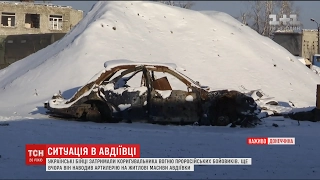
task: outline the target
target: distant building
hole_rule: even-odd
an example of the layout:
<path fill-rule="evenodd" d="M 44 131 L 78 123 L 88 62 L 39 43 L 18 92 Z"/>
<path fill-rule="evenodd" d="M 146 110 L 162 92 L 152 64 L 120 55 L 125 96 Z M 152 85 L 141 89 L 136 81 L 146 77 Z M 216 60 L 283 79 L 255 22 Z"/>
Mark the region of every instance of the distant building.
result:
<path fill-rule="evenodd" d="M 317 53 L 318 45 L 318 34 L 317 36 L 318 31 L 317 30 L 313 30 L 303 29 L 302 32 L 296 33 L 298 32 L 275 32 L 274 35 L 273 40 L 285 48 L 291 53 L 296 56 L 299 56 L 309 60 L 312 55 Z"/>
<path fill-rule="evenodd" d="M 36 4 L 32 2 L 12 2 L 0 2 L 0 14 L 1 18 L 0 25 L 0 69 L 12 64 L 12 63 L 40 50 L 60 39 L 76 25 L 83 17 L 83 11 L 79 10 L 76 10 L 69 6 L 60 6 L 48 4 Z"/>
<path fill-rule="evenodd" d="M 275 32 L 273 38 L 273 40 L 279 44 L 280 45 L 287 49 L 290 53 L 296 56 L 301 56 L 301 49 L 302 45 L 301 43 L 302 33 L 292 32 Z"/>
<path fill-rule="evenodd" d="M 317 54 L 318 50 L 318 30 L 306 29 L 304 29 L 302 33 L 302 42 L 301 57 L 303 57 L 310 60 L 310 57 L 315 54 Z"/>
<path fill-rule="evenodd" d="M 0 26 L 0 35 L 30 34 L 51 33 L 66 33 L 80 21 L 83 17 L 83 11 L 73 9 L 69 6 L 60 6 L 45 4 L 37 4 L 25 2 L 0 2 L 1 23 Z"/>

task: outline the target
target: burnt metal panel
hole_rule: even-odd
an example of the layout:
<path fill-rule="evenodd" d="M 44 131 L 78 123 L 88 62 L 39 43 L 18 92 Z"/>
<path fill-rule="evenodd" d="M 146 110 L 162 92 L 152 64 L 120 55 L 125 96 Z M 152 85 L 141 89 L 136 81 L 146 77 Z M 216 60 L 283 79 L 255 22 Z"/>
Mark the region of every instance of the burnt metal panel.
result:
<path fill-rule="evenodd" d="M 180 90 L 172 90 L 171 94 L 168 98 L 164 98 L 156 91 L 152 91 L 151 106 L 151 111 L 150 115 L 153 119 L 153 121 L 165 121 L 169 123 L 192 123 L 198 120 L 201 106 L 200 105 L 199 99 L 196 94 L 197 93 L 192 92 L 188 92 Z M 192 96 L 192 101 L 186 101 L 187 96 Z"/>
<path fill-rule="evenodd" d="M 172 90 L 172 88 L 167 78 L 168 77 L 164 77 L 160 78 L 156 80 L 153 81 L 153 88 L 159 90 Z"/>
<path fill-rule="evenodd" d="M 116 111 L 114 114 L 115 117 L 120 117 L 124 118 L 128 120 L 139 121 L 146 117 L 147 93 L 147 92 L 143 93 L 142 95 L 140 91 L 131 91 L 123 89 L 125 90 L 120 94 L 116 93 L 112 90 L 108 90 L 104 92 L 106 102 L 110 105 L 113 106 Z M 121 109 L 121 106 L 129 106 L 124 109 Z M 119 88 L 120 90 L 124 88 Z"/>

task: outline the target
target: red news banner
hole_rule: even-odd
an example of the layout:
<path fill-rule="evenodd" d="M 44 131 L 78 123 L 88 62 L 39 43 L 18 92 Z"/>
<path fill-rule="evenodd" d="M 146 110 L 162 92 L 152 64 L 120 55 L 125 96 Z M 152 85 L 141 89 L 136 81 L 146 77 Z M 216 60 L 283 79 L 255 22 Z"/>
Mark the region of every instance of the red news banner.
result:
<path fill-rule="evenodd" d="M 46 165 L 46 158 L 140 158 L 140 144 L 127 144 L 123 145 L 117 144 L 94 144 L 88 145 L 78 144 L 26 144 L 26 165 Z"/>
<path fill-rule="evenodd" d="M 252 145 L 295 145 L 295 138 L 293 137 L 250 137 L 248 138 L 247 139 L 247 144 Z"/>

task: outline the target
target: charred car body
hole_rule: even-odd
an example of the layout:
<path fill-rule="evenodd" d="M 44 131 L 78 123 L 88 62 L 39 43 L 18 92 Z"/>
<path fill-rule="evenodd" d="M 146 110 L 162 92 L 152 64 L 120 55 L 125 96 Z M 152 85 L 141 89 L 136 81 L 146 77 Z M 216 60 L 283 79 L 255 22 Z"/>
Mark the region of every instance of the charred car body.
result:
<path fill-rule="evenodd" d="M 257 115 L 262 111 L 252 98 L 240 92 L 226 90 L 210 91 L 208 87 L 202 86 L 178 71 L 175 64 L 153 63 L 142 63 L 125 60 L 115 60 L 105 62 L 105 69 L 96 75 L 84 86 L 79 89 L 69 100 L 62 97 L 61 93 L 54 95 L 51 100 L 47 101 L 44 106 L 48 109 L 48 114 L 54 117 L 73 118 L 84 120 L 99 122 L 119 122 L 123 120 L 127 122 L 142 121 L 164 124 L 170 123 L 177 124 L 191 124 L 208 125 L 225 126 L 231 123 L 233 126 L 238 125 L 245 127 L 255 126 L 258 120 Z"/>

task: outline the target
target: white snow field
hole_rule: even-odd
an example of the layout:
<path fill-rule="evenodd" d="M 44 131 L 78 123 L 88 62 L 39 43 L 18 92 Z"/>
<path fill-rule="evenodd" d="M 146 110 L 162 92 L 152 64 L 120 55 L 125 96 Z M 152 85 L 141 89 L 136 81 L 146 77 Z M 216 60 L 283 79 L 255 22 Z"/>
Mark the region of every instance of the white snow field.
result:
<path fill-rule="evenodd" d="M 231 89 L 246 91 L 260 89 L 268 97 L 273 98 L 287 108 L 281 109 L 287 111 L 289 103 L 294 104 L 294 108 L 306 108 L 315 106 L 316 94 L 316 86 L 320 81 L 320 77 L 307 68 L 285 49 L 271 40 L 256 33 L 227 14 L 219 12 L 200 12 L 173 7 L 154 2 L 115 1 L 97 3 L 81 22 L 61 40 L 36 53 L 21 60 L 0 71 L 0 123 L 7 122 L 10 126 L 0 126 L 0 178 L 54 179 L 91 178 L 110 178 L 161 179 L 178 178 L 182 179 L 245 178 L 263 179 L 280 178 L 320 178 L 319 137 L 320 123 L 302 122 L 299 127 L 296 121 L 277 117 L 263 118 L 264 124 L 252 129 L 221 127 L 165 126 L 135 123 L 131 124 L 101 124 L 51 119 L 44 114 L 43 103 L 60 90 L 65 98 L 69 98 L 94 75 L 104 68 L 105 61 L 117 59 L 162 63 L 174 63 L 187 70 L 183 73 L 195 80 L 214 89 Z M 103 144 L 114 143 L 140 143 L 142 157 L 253 157 L 253 164 L 249 166 L 196 166 L 194 172 L 45 172 L 45 167 L 25 166 L 25 146 L 29 143 L 59 144 L 68 143 L 99 143 Z M 246 144 L 246 137 L 296 137 L 296 146 L 251 146 Z M 271 123 L 277 123 L 280 127 L 273 127 Z"/>

